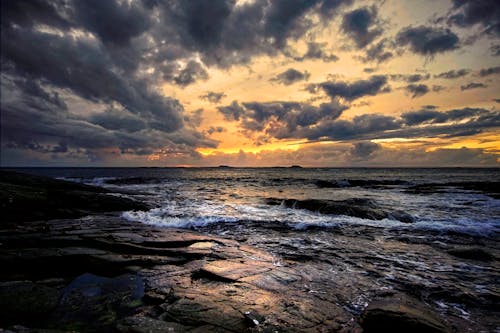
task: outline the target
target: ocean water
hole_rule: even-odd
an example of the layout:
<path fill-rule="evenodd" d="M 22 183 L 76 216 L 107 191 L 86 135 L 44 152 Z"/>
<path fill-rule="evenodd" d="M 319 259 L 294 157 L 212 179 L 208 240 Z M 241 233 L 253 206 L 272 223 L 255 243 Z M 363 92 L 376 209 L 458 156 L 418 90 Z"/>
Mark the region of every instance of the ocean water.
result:
<path fill-rule="evenodd" d="M 124 212 L 122 216 L 129 220 L 165 227 L 198 229 L 215 224 L 243 224 L 248 223 L 255 224 L 277 223 L 289 228 L 306 230 L 311 227 L 330 228 L 364 225 L 382 228 L 462 233 L 474 235 L 495 236 L 500 230 L 500 201 L 476 189 L 465 189 L 455 184 L 465 182 L 500 182 L 500 169 L 406 169 L 373 169 L 369 168 L 337 169 L 277 168 L 49 168 L 20 170 L 114 189 L 135 192 L 134 198 L 150 203 L 154 208 L 146 212 Z M 390 213 L 394 211 L 408 213 L 413 219 L 413 223 L 405 223 L 393 218 L 372 219 L 340 214 L 323 214 L 319 211 L 296 208 L 285 205 L 268 205 L 268 198 L 278 199 L 337 201 L 358 198 L 368 199 L 378 208 Z M 422 186 L 427 184 L 440 184 L 424 191 L 415 191 L 415 186 Z"/>
<path fill-rule="evenodd" d="M 150 203 L 151 210 L 122 212 L 121 216 L 130 221 L 165 228 L 183 228 L 228 238 L 266 250 L 274 256 L 276 265 L 299 265 L 305 282 L 302 289 L 335 303 L 358 316 L 371 300 L 388 291 L 402 292 L 417 297 L 438 312 L 460 332 L 500 332 L 500 320 L 498 316 L 500 265 L 500 202 L 499 195 L 500 169 L 381 169 L 230 168 L 39 168 L 18 170 L 105 187 L 120 195 Z"/>

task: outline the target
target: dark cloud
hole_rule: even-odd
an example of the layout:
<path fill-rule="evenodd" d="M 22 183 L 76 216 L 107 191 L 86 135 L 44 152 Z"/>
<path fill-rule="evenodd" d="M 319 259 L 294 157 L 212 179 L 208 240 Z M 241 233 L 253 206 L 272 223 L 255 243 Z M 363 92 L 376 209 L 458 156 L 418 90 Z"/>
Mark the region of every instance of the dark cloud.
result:
<path fill-rule="evenodd" d="M 414 83 L 422 81 L 427 80 L 430 78 L 430 74 L 394 74 L 389 76 L 391 79 L 397 81 L 404 81 L 408 83 Z"/>
<path fill-rule="evenodd" d="M 94 114 L 89 118 L 89 122 L 100 126 L 106 129 L 113 130 L 123 130 L 127 132 L 136 132 L 145 129 L 147 126 L 145 122 L 135 115 L 130 113 L 125 110 L 108 109 L 107 111 L 100 113 Z"/>
<path fill-rule="evenodd" d="M 392 117 L 379 114 L 366 114 L 354 117 L 351 121 L 344 120 L 330 121 L 323 122 L 300 133 L 302 135 L 310 140 L 340 140 L 365 139 L 372 138 L 383 132 L 398 129 L 401 125 L 398 119 Z"/>
<path fill-rule="evenodd" d="M 462 85 L 460 88 L 462 91 L 474 89 L 481 88 L 487 88 L 487 85 L 483 84 L 484 83 L 471 82 L 465 85 Z"/>
<path fill-rule="evenodd" d="M 237 101 L 234 101 L 230 104 L 232 105 L 217 107 L 218 111 L 224 116 L 224 119 L 231 121 L 239 121 L 240 117 L 244 115 L 245 111 L 242 106 L 239 105 Z"/>
<path fill-rule="evenodd" d="M 314 126 L 321 121 L 334 120 L 338 118 L 347 107 L 337 102 L 325 103 L 315 106 L 306 103 L 290 102 L 281 102 L 281 101 L 262 103 L 258 102 L 250 102 L 239 105 L 235 100 L 230 106 L 220 107 L 218 109 L 224 116 L 228 120 L 241 121 L 241 126 L 244 130 L 252 132 L 259 131 L 263 131 L 272 136 L 278 138 L 285 138 L 296 135 L 297 133 Z"/>
<path fill-rule="evenodd" d="M 491 54 L 493 56 L 500 56 L 500 44 L 496 45 L 492 45 L 490 48 Z"/>
<path fill-rule="evenodd" d="M 292 68 L 290 68 L 285 71 L 279 74 L 275 77 L 271 79 L 271 81 L 275 81 L 279 83 L 281 83 L 285 85 L 290 85 L 303 80 L 307 81 L 309 78 L 310 74 L 306 71 L 302 72 Z"/>
<path fill-rule="evenodd" d="M 393 57 L 393 53 L 392 52 L 387 50 L 386 45 L 387 41 L 384 39 L 375 44 L 367 49 L 365 55 L 362 59 L 362 60 L 367 61 L 376 61 L 377 63 L 381 63 L 386 61 Z"/>
<path fill-rule="evenodd" d="M 193 111 L 189 114 L 185 115 L 184 118 L 185 122 L 195 127 L 200 126 L 203 120 L 203 114 L 204 110 L 202 109 L 198 109 L 194 111 Z"/>
<path fill-rule="evenodd" d="M 429 92 L 430 91 L 428 86 L 424 84 L 410 84 L 405 87 L 406 91 L 410 94 L 412 98 L 415 98 L 423 96 Z"/>
<path fill-rule="evenodd" d="M 443 123 L 453 121 L 458 121 L 466 119 L 474 118 L 482 115 L 489 114 L 489 112 L 483 109 L 479 108 L 471 108 L 455 109 L 443 112 L 437 111 L 434 106 L 431 108 L 427 107 L 421 110 L 403 113 L 400 117 L 406 122 L 404 123 L 411 126 L 415 125 L 435 123 Z"/>
<path fill-rule="evenodd" d="M 500 5 L 498 1 L 494 0 L 453 0 L 453 13 L 448 18 L 448 23 L 463 28 L 467 28 L 477 24 L 483 26 L 483 32 L 490 35 L 500 36 Z"/>
<path fill-rule="evenodd" d="M 435 92 L 439 92 L 446 89 L 444 88 L 446 87 L 439 85 L 433 85 L 432 87 L 432 91 Z"/>
<path fill-rule="evenodd" d="M 445 72 L 440 73 L 436 75 L 434 75 L 434 78 L 453 79 L 459 78 L 467 75 L 471 72 L 470 71 L 469 69 L 460 69 L 458 70 L 452 70 Z"/>
<path fill-rule="evenodd" d="M 219 127 L 196 131 L 202 120 L 202 110 L 187 112 L 177 99 L 165 96 L 161 88 L 164 83 L 176 84 L 182 88 L 208 77 L 208 67 L 227 68 L 236 64 L 248 64 L 257 55 L 285 55 L 298 61 L 307 60 L 334 61 L 338 59 L 325 44 L 313 41 L 315 30 L 331 23 L 342 9 L 352 4 L 353 0 L 257 0 L 243 3 L 230 0 L 198 1 L 51 0 L 9 1 L 1 1 L 1 54 L 2 76 L 1 88 L 2 148 L 8 148 L 11 156 L 21 156 L 23 150 L 54 156 L 64 155 L 76 164 L 83 158 L 94 161 L 111 157 L 118 162 L 120 153 L 140 155 L 158 153 L 200 158 L 195 147 L 216 147 L 217 142 L 204 136 L 224 131 Z M 311 91 L 323 91 L 333 100 L 320 105 L 293 102 L 237 103 L 217 108 L 227 120 L 238 121 L 244 132 L 262 131 L 255 135 L 256 142 L 263 143 L 273 138 L 345 139 L 368 140 L 372 136 L 412 135 L 423 129 L 414 129 L 399 118 L 377 115 L 356 117 L 351 121 L 338 119 L 347 107 L 336 102 L 340 97 L 349 102 L 388 91 L 387 76 L 373 76 L 368 79 L 351 82 L 332 80 L 308 86 Z M 355 45 L 366 50 L 366 61 L 384 62 L 395 53 L 385 39 L 376 42 L 383 32 L 376 7 L 363 7 L 347 13 L 341 18 L 343 31 L 354 40 Z M 449 30 L 423 27 L 402 30 L 397 37 L 398 46 L 407 46 L 417 53 L 430 56 L 459 47 L 458 37 Z M 473 2 L 455 1 L 454 14 L 464 13 L 463 18 L 454 17 L 453 25 L 483 24 L 487 33 L 494 34 L 490 23 L 477 22 L 470 18 Z M 307 36 L 307 52 L 295 58 L 290 54 L 291 42 Z M 436 135 L 458 135 L 468 132 L 454 123 L 453 128 L 429 129 L 424 133 Z M 482 116 L 464 120 L 471 126 L 470 132 L 483 130 Z M 224 93 L 209 92 L 201 98 L 219 104 Z M 280 82 L 292 82 L 296 77 L 284 75 Z M 490 124 L 495 124 L 495 118 L 489 117 Z"/>
<path fill-rule="evenodd" d="M 195 147 L 199 145 L 214 146 L 215 142 L 207 139 L 194 131 L 186 128 L 173 132 L 165 132 L 155 119 L 146 120 L 124 109 L 109 109 L 102 112 L 97 112 L 89 116 L 84 116 L 73 113 L 58 99 L 58 91 L 51 91 L 46 88 L 27 86 L 22 81 L 3 75 L 1 82 L 1 94 L 2 144 L 9 149 L 26 150 L 44 154 L 66 154 L 77 156 L 81 159 L 95 159 L 99 157 L 106 158 L 104 152 L 109 152 L 114 148 L 118 153 L 139 154 L 148 151 L 162 149 L 166 146 L 173 146 Z M 98 107 L 98 104 L 87 104 L 87 108 Z M 33 94 L 34 89 L 39 90 L 37 94 Z M 85 103 L 83 99 L 79 102 Z"/>
<path fill-rule="evenodd" d="M 223 127 L 219 126 L 211 126 L 207 131 L 208 134 L 211 135 L 214 133 L 222 133 L 226 131 L 227 130 Z"/>
<path fill-rule="evenodd" d="M 322 17 L 326 20 L 331 20 L 332 17 L 337 14 L 340 8 L 349 6 L 353 4 L 354 0 L 327 0 L 322 2 L 320 7 L 319 8 L 319 12 Z"/>
<path fill-rule="evenodd" d="M 340 97 L 350 101 L 366 96 L 372 96 L 389 91 L 390 89 L 387 83 L 387 77 L 382 75 L 375 75 L 366 80 L 360 80 L 352 82 L 336 81 L 329 81 L 318 84 L 313 84 L 308 87 L 309 91 L 314 91 L 320 88 L 330 97 L 333 98 Z"/>
<path fill-rule="evenodd" d="M 483 77 L 491 75 L 498 74 L 500 73 L 500 66 L 495 66 L 497 67 L 484 68 L 479 71 L 479 76 Z"/>
<path fill-rule="evenodd" d="M 201 95 L 200 98 L 204 100 L 208 101 L 211 103 L 216 104 L 220 103 L 223 98 L 227 96 L 222 92 L 208 92 L 204 95 Z"/>
<path fill-rule="evenodd" d="M 449 138 L 475 134 L 500 127 L 500 111 L 477 108 L 468 108 L 440 111 L 434 106 L 426 106 L 421 110 L 403 113 L 400 117 L 388 116 L 380 114 L 365 114 L 355 117 L 351 120 L 343 120 L 338 118 L 346 107 L 338 104 L 323 104 L 319 107 L 298 103 L 281 102 L 263 103 L 242 103 L 242 107 L 234 101 L 241 108 L 238 120 L 241 127 L 250 137 L 259 133 L 264 133 L 268 136 L 279 139 L 307 139 L 313 141 L 328 141 L 371 140 L 376 139 L 397 138 L 442 137 Z M 366 147 L 359 147 L 360 151 Z"/>
<path fill-rule="evenodd" d="M 327 43 L 307 42 L 307 50 L 305 54 L 301 57 L 295 57 L 294 59 L 298 61 L 304 61 L 302 60 L 312 59 L 321 60 L 325 62 L 332 62 L 337 61 L 340 59 L 335 55 L 327 52 L 323 49 L 326 47 Z"/>
<path fill-rule="evenodd" d="M 36 24 L 46 24 L 60 28 L 67 28 L 70 24 L 63 14 L 61 9 L 64 7 L 64 1 L 60 0 L 49 1 L 51 2 L 41 0 L 23 1 L 8 0 L 0 2 L 0 9 L 1 21 L 3 26 L 9 26 L 12 24 L 17 24 L 23 26 L 32 27 Z"/>
<path fill-rule="evenodd" d="M 195 131 L 196 117 L 186 115 L 183 107 L 177 100 L 165 96 L 156 88 L 166 81 L 183 86 L 208 78 L 205 66 L 195 55 L 188 43 L 194 40 L 204 49 L 202 55 L 212 52 L 202 40 L 207 38 L 216 39 L 217 34 L 222 33 L 216 23 L 205 21 L 205 27 L 197 26 L 201 19 L 225 14 L 218 9 L 219 4 L 213 2 L 213 8 L 206 8 L 203 17 L 183 17 L 184 25 L 175 25 L 176 21 L 161 21 L 167 16 L 162 4 L 149 4 L 145 2 L 101 1 L 34 1 L 1 1 L 2 120 L 2 144 L 33 150 L 37 146 L 39 152 L 74 153 L 80 149 L 91 150 L 93 156 L 103 155 L 95 150 L 117 148 L 122 152 L 139 154 L 161 148 L 183 146 L 185 151 L 204 145 L 214 146 L 214 142 Z M 171 2 L 170 10 L 197 13 L 195 2 Z M 78 114 L 82 109 L 68 106 L 69 99 L 89 108 L 97 107 L 91 116 Z M 184 43 L 177 39 L 186 33 L 192 37 Z M 228 8 L 233 8 L 232 2 L 227 2 Z"/>
<path fill-rule="evenodd" d="M 370 141 L 361 141 L 363 142 L 358 142 L 353 144 L 353 146 L 350 151 L 350 153 L 353 158 L 360 159 L 365 159 L 370 158 L 372 154 L 381 149 L 382 149 L 381 145 L 378 144 Z"/>
<path fill-rule="evenodd" d="M 363 7 L 349 12 L 344 15 L 342 20 L 341 27 L 342 31 L 350 37 L 358 48 L 363 48 L 372 42 L 376 38 L 382 34 L 383 30 L 377 16 L 377 8 L 373 6 L 371 7 Z"/>
<path fill-rule="evenodd" d="M 74 13 L 76 22 L 87 30 L 97 34 L 103 43 L 127 44 L 131 38 L 138 36 L 146 31 L 150 26 L 152 17 L 150 12 L 146 9 L 142 7 L 140 2 L 122 2 L 94 0 L 86 0 L 84 1 L 74 1 Z"/>
<path fill-rule="evenodd" d="M 354 118 L 352 122 L 347 122 L 343 123 L 340 121 L 329 126 L 329 138 L 338 140 L 359 139 L 406 138 L 425 137 L 445 137 L 450 138 L 464 135 L 465 131 L 474 131 L 474 133 L 479 133 L 487 129 L 491 130 L 500 127 L 500 112 L 483 109 L 476 109 L 466 108 L 453 110 L 444 111 L 444 116 L 437 111 L 433 110 L 423 110 L 419 112 L 403 114 L 401 118 L 378 115 L 386 118 L 375 122 L 376 115 L 362 115 L 367 118 L 362 122 L 358 119 Z M 427 124 L 427 126 L 420 126 L 423 124 Z"/>
<path fill-rule="evenodd" d="M 13 29 L 2 29 L 2 60 L 13 67 L 12 75 L 40 79 L 57 87 L 71 90 L 74 94 L 94 102 L 98 101 L 108 103 L 116 102 L 137 115 L 157 122 L 159 128 L 165 131 L 173 131 L 182 127 L 182 121 L 180 115 L 183 109 L 179 102 L 173 99 L 162 96 L 150 88 L 148 83 L 141 80 L 135 80 L 125 75 L 118 74 L 120 68 L 113 61 L 102 46 L 96 41 L 92 39 L 76 39 L 69 36 L 61 36 L 44 33 L 33 30 Z"/>
<path fill-rule="evenodd" d="M 496 103 L 500 103 L 500 99 L 494 99 L 492 100 L 496 102 Z"/>
<path fill-rule="evenodd" d="M 184 87 L 195 82 L 199 80 L 204 80 L 208 79 L 208 74 L 207 72 L 200 63 L 193 60 L 190 60 L 186 65 L 173 79 L 173 82 L 179 85 Z"/>
<path fill-rule="evenodd" d="M 152 2 L 151 8 L 158 8 L 160 21 L 168 24 L 157 29 L 154 34 L 156 39 L 169 41 L 174 45 L 199 54 L 206 65 L 217 65 L 223 67 L 228 67 L 235 63 L 248 63 L 254 55 L 263 54 L 274 55 L 278 53 L 284 53 L 289 40 L 297 39 L 305 35 L 315 24 L 308 14 L 315 13 L 325 20 L 331 20 L 337 13 L 339 8 L 352 2 L 352 0 L 313 0 L 309 1 L 297 0 L 279 0 L 275 1 L 261 0 L 240 4 L 230 0 L 204 1 L 180 1 Z"/>
<path fill-rule="evenodd" d="M 426 56 L 433 56 L 437 54 L 457 49 L 459 46 L 459 39 L 457 35 L 450 30 L 446 29 L 423 26 L 414 27 L 410 26 L 400 30 L 396 37 L 396 45 L 403 47 L 407 46 L 414 52 Z"/>

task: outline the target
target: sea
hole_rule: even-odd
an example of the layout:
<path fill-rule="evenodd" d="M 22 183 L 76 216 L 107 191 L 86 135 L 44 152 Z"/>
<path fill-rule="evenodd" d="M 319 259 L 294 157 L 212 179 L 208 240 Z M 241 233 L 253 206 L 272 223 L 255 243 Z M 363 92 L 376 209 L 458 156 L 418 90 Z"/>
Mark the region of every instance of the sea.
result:
<path fill-rule="evenodd" d="M 500 182 L 500 169 L 494 168 L 300 168 L 245 168 L 217 167 L 213 168 L 26 168 L 17 170 L 67 180 L 105 187 L 118 192 L 130 192 L 132 197 L 148 203 L 154 208 L 145 212 L 124 212 L 123 217 L 129 220 L 164 227 L 201 229 L 210 225 L 219 224 L 229 229 L 234 225 L 249 223 L 265 227 L 266 223 L 281 224 L 285 227 L 294 229 L 350 227 L 356 225 L 364 225 L 387 229 L 397 229 L 462 233 L 481 236 L 496 236 L 500 231 L 500 201 L 474 186 L 464 188 L 460 183 L 477 183 Z M 290 199 L 295 200 L 341 201 L 353 198 L 362 198 L 388 212 L 395 211 L 408 213 L 413 219 L 412 224 L 390 218 L 374 219 L 338 214 L 322 214 L 321 210 L 302 209 L 287 205 L 269 205 L 269 198 L 280 200 Z"/>
<path fill-rule="evenodd" d="M 359 315 L 370 301 L 387 292 L 401 292 L 419 299 L 444 316 L 460 332 L 500 332 L 499 306 L 500 300 L 500 168 L 235 168 L 226 166 L 210 168 L 24 168 L 19 171 L 105 187 L 115 194 L 149 203 L 151 210 L 119 212 L 120 217 L 132 222 L 162 228 L 181 228 L 232 239 L 271 252 L 276 265 L 299 265 L 308 283 L 303 287 L 318 297 L 334 297 L 336 302 L 354 315 Z"/>

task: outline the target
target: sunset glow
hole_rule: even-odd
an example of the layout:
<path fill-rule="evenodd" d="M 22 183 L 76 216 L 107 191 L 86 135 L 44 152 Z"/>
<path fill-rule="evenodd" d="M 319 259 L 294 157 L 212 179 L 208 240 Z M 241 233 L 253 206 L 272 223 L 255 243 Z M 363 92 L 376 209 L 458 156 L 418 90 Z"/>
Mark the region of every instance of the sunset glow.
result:
<path fill-rule="evenodd" d="M 47 15 L 40 14 L 34 6 L 24 5 L 26 16 L 12 15 L 14 1 L 2 2 L 2 165 L 65 166 L 78 165 L 111 166 L 214 166 L 221 164 L 240 166 L 265 166 L 300 164 L 306 166 L 392 165 L 390 156 L 404 155 L 403 165 L 421 165 L 422 154 L 436 152 L 453 153 L 456 158 L 447 160 L 448 166 L 498 166 L 500 147 L 500 117 L 498 108 L 500 95 L 499 29 L 494 16 L 475 17 L 474 4 L 457 1 L 291 1 L 250 1 L 180 2 L 172 6 L 138 1 L 108 4 L 67 4 L 71 9 L 50 2 L 46 4 Z M 118 23 L 125 18 L 130 29 L 115 31 L 87 16 L 92 6 L 101 6 L 102 15 Z M 429 155 L 424 165 L 442 165 Z"/>

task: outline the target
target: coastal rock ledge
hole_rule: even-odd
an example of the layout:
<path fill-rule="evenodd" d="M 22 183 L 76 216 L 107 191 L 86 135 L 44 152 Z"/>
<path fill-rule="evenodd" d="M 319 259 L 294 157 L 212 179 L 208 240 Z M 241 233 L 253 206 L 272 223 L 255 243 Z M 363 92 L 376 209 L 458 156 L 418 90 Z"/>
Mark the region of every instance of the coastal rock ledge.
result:
<path fill-rule="evenodd" d="M 3 265 L 0 275 L 0 327 L 13 332 L 34 332 L 41 328 L 62 331 L 174 332 L 259 332 L 263 331 L 360 332 L 361 329 L 352 315 L 333 302 L 325 301 L 311 293 L 304 287 L 310 277 L 291 261 L 280 261 L 268 253 L 232 240 L 208 236 L 184 230 L 162 229 L 125 221 L 114 214 L 77 219 L 27 223 L 15 226 L 8 224 L 0 230 L 0 259 Z"/>
<path fill-rule="evenodd" d="M 397 323 L 399 331 L 410 332 L 416 321 L 418 329 L 436 328 L 435 332 L 447 332 L 445 323 L 428 309 L 424 310 L 415 302 L 409 303 L 403 299 L 369 305 L 361 318 L 359 312 L 343 306 L 342 284 L 322 285 L 326 273 L 330 282 L 332 262 L 326 262 L 323 270 L 314 269 L 292 258 L 284 259 L 236 240 L 205 235 L 192 231 L 160 228 L 124 220 L 115 210 L 145 208 L 142 204 L 131 199 L 113 196 L 103 189 L 33 176 L 23 176 L 12 173 L 1 173 L 1 207 L 5 215 L 0 227 L 0 332 L 32 333 L 37 332 L 318 332 L 363 332 L 375 332 L 379 321 Z"/>

